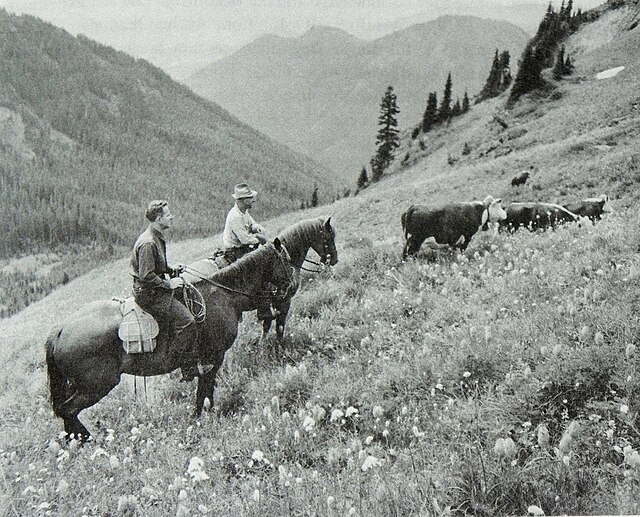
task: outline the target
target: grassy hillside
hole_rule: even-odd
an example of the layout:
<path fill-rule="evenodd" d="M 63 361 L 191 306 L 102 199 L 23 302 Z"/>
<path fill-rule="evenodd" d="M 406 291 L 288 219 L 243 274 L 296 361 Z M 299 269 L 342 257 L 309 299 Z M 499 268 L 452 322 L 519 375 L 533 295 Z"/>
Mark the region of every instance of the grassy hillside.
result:
<path fill-rule="evenodd" d="M 187 82 L 196 92 L 222 105 L 243 120 L 275 139 L 305 153 L 334 170 L 352 183 L 363 165 L 367 165 L 374 149 L 380 102 L 387 87 L 391 84 L 398 96 L 400 128 L 413 127 L 422 118 L 429 92 L 437 91 L 440 100 L 448 72 L 452 73 L 454 102 L 467 91 L 470 97 L 479 92 L 487 78 L 496 49 L 508 50 L 515 60 L 526 44 L 527 36 L 522 30 L 506 22 L 459 16 L 444 16 L 429 22 L 411 26 L 372 41 L 364 41 L 332 27 L 314 27 L 297 38 L 263 37 L 226 58 L 210 65 L 192 76 Z"/>
<path fill-rule="evenodd" d="M 0 257 L 59 244 L 86 242 L 130 244 L 144 224 L 143 211 L 149 199 L 164 198 L 171 200 L 175 213 L 180 216 L 177 232 L 182 238 L 208 235 L 222 229 L 234 184 L 246 180 L 261 192 L 262 218 L 297 208 L 303 199 L 308 200 L 317 183 L 321 201 L 334 198 L 337 186 L 325 169 L 243 124 L 219 106 L 198 97 L 156 67 L 81 36 L 73 37 L 63 30 L 29 16 L 14 16 L 0 9 L 0 54 L 2 61 L 0 80 L 0 218 L 10 224 L 0 237 Z"/>
<path fill-rule="evenodd" d="M 507 113 L 503 97 L 483 104 L 419 146 L 405 147 L 411 164 L 356 196 L 302 214 L 308 216 L 335 214 L 340 262 L 330 274 L 306 275 L 302 290 L 294 299 L 285 352 L 254 344 L 259 332 L 253 317 L 246 316 L 237 342 L 227 355 L 211 412 L 196 422 L 189 419 L 194 389 L 166 376 L 147 380 L 146 395 L 138 378 L 136 400 L 131 377 L 82 417 L 97 437 L 94 444 L 64 448 L 59 433 L 62 428 L 48 407 L 41 345 L 50 326 L 88 301 L 124 293 L 130 287 L 124 258 L 74 281 L 4 322 L 0 343 L 0 417 L 3 423 L 0 450 L 4 489 L 0 505 L 5 514 L 105 515 L 132 512 L 141 515 L 414 515 L 471 514 L 525 515 L 532 504 L 549 514 L 640 514 L 640 430 L 636 421 L 640 405 L 640 319 L 637 312 L 640 272 L 639 110 L 638 105 L 640 28 L 628 29 L 640 15 L 637 6 L 608 12 L 569 40 L 577 71 L 548 98 L 526 98 Z M 421 253 L 416 261 L 401 262 L 400 214 L 409 204 L 468 200 L 492 194 L 505 200 L 560 201 L 601 194 L 610 193 L 617 211 L 595 225 L 568 225 L 554 232 L 476 235 L 464 255 Z M 179 261 L 191 261 L 220 242 L 217 237 L 171 245 L 170 256 Z M 517 189 L 510 186 L 512 175 L 531 164 L 536 169 L 530 183 Z M 300 212 L 269 220 L 271 234 L 299 219 Z M 626 66 L 619 75 L 599 82 L 596 73 L 617 66 Z M 510 123 L 507 131 L 495 125 L 495 112 Z M 461 155 L 465 141 L 474 151 Z"/>

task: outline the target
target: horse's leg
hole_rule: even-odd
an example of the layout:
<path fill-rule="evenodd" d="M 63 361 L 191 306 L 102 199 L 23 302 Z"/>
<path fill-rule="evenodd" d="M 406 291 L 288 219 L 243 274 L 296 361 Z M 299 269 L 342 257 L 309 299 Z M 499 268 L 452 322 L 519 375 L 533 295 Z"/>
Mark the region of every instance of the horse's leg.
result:
<path fill-rule="evenodd" d="M 284 340 L 284 334 L 285 324 L 291 304 L 291 299 L 287 299 L 279 308 L 280 312 L 276 317 L 276 334 L 278 343 L 282 344 Z"/>
<path fill-rule="evenodd" d="M 64 422 L 65 431 L 68 437 L 73 435 L 82 441 L 87 441 L 91 435 L 87 428 L 82 424 L 78 417 L 79 413 L 83 410 L 95 404 L 110 392 L 120 382 L 120 376 L 119 369 L 116 369 L 110 374 L 103 373 L 91 379 L 91 384 L 85 382 L 84 384 L 76 386 L 74 393 L 63 403 L 60 409 L 61 417 Z"/>
<path fill-rule="evenodd" d="M 213 394 L 216 383 L 216 376 L 221 363 L 220 364 L 217 360 L 213 369 L 198 378 L 198 382 L 196 396 L 196 402 L 193 415 L 196 419 L 201 415 L 205 399 L 209 398 L 211 405 L 213 402 Z"/>
<path fill-rule="evenodd" d="M 273 320 L 273 318 L 265 318 L 262 323 L 262 330 L 261 341 L 265 341 L 267 337 L 271 327 Z"/>

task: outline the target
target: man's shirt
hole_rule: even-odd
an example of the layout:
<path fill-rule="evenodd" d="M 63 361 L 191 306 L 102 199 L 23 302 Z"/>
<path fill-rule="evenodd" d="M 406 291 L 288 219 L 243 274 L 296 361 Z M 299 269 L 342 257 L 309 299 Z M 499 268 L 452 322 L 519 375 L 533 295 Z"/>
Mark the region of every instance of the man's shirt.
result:
<path fill-rule="evenodd" d="M 150 226 L 139 237 L 134 245 L 131 263 L 131 274 L 134 278 L 134 285 L 141 288 L 160 287 L 170 289 L 170 283 L 165 277 L 166 274 L 170 274 L 171 271 L 167 264 L 166 253 L 166 243 L 161 233 Z"/>
<path fill-rule="evenodd" d="M 258 244 L 260 241 L 254 234 L 263 232 L 262 227 L 256 223 L 250 214 L 246 210 L 243 214 L 236 204 L 227 215 L 223 236 L 223 245 L 226 250 L 252 244 Z"/>

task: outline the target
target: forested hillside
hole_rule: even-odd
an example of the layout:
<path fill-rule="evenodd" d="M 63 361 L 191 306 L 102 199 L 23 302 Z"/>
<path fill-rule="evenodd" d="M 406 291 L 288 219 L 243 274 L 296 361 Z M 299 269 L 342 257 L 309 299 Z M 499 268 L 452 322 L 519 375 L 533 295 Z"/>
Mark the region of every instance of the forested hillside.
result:
<path fill-rule="evenodd" d="M 144 208 L 150 198 L 170 199 L 177 222 L 173 237 L 204 236 L 221 230 L 235 182 L 247 181 L 261 193 L 255 212 L 262 218 L 299 207 L 319 186 L 319 202 L 335 196 L 337 185 L 325 169 L 248 127 L 215 104 L 202 99 L 152 65 L 80 36 L 74 37 L 63 30 L 29 16 L 16 17 L 0 9 L 0 55 L 3 63 L 0 78 L 0 215 L 5 229 L 0 236 L 0 257 L 72 242 L 130 244 L 143 225 Z"/>

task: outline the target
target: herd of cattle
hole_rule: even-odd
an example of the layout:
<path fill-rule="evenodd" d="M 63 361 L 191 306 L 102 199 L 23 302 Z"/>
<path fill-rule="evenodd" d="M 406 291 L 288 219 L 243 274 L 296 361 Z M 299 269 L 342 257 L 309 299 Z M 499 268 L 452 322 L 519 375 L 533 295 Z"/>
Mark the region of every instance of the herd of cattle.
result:
<path fill-rule="evenodd" d="M 520 228 L 527 228 L 533 231 L 539 229 L 554 228 L 561 223 L 578 221 L 583 217 L 594 221 L 600 219 L 603 213 L 612 211 L 607 194 L 595 198 L 591 198 L 564 205 L 540 202 L 512 202 L 504 210 L 501 200 L 489 196 L 482 201 L 453 203 L 435 208 L 419 205 L 413 205 L 400 217 L 406 241 L 403 252 L 403 258 L 416 254 L 425 240 L 432 249 L 448 245 L 464 251 L 475 233 L 488 229 L 490 224 L 498 224 L 501 230 L 515 231 Z"/>

